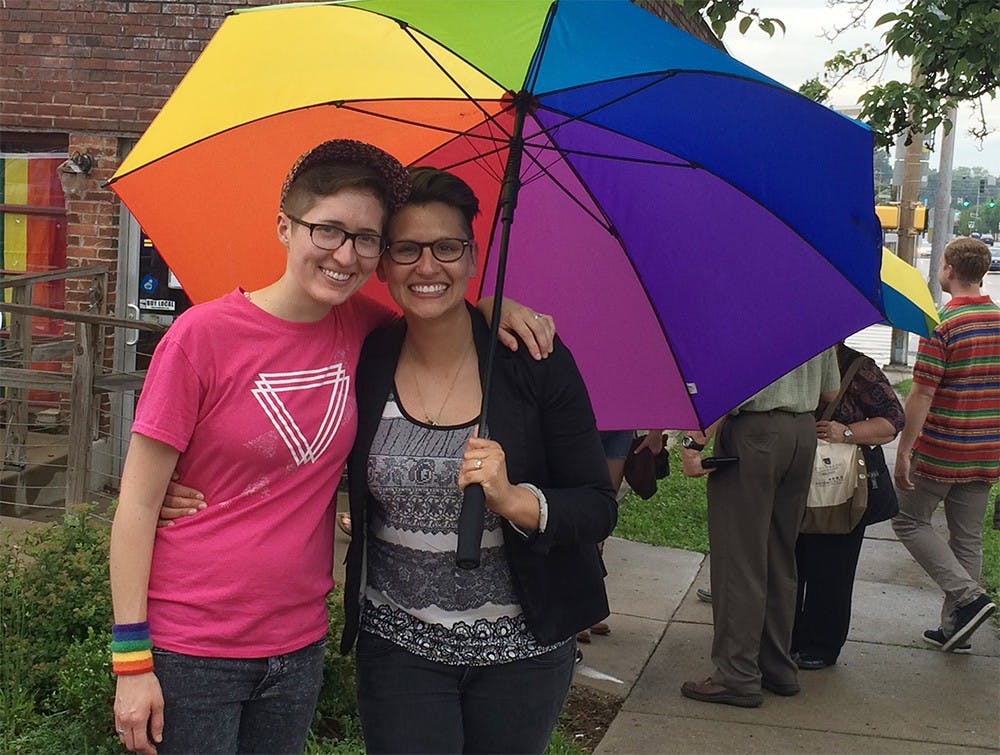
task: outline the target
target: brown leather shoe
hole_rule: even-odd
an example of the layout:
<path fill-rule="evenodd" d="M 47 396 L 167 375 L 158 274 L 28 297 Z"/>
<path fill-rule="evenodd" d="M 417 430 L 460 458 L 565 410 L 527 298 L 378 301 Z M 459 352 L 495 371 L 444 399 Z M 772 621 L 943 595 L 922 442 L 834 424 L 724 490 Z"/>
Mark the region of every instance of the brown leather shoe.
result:
<path fill-rule="evenodd" d="M 762 695 L 758 693 L 741 693 L 731 690 L 709 678 L 702 681 L 686 681 L 681 688 L 682 695 L 698 701 L 731 705 L 739 707 L 752 708 L 759 707 L 762 703 Z"/>
<path fill-rule="evenodd" d="M 582 643 L 589 644 L 591 641 L 591 637 L 590 630 L 582 630 L 576 634 L 576 639 L 578 643 Z"/>
<path fill-rule="evenodd" d="M 590 631 L 592 634 L 600 636 L 606 636 L 610 634 L 611 630 L 608 624 L 604 622 L 599 622 L 591 626 Z"/>

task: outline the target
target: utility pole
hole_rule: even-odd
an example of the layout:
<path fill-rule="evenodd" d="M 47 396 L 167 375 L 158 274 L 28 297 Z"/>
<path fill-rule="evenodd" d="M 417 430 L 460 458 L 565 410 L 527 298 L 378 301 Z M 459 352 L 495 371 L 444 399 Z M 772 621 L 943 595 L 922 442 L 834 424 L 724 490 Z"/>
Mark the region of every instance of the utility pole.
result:
<path fill-rule="evenodd" d="M 912 265 L 915 257 L 915 240 L 917 233 L 914 227 L 914 208 L 918 200 L 920 184 L 921 161 L 923 146 L 923 133 L 909 133 L 910 142 L 905 146 L 902 179 L 900 189 L 899 222 L 897 248 L 899 258 Z M 892 332 L 890 366 L 906 367 L 908 362 L 908 343 L 909 335 L 907 331 L 894 328 Z"/>
<path fill-rule="evenodd" d="M 919 194 L 921 171 L 921 160 L 923 149 L 923 133 L 908 131 L 907 136 L 909 141 L 905 145 L 900 193 L 899 220 L 897 251 L 899 258 L 912 265 L 914 261 L 916 231 L 914 227 L 914 210 Z M 908 359 L 908 344 L 909 334 L 905 331 L 893 328 L 892 333 L 890 359 L 890 366 L 906 367 Z M 911 73 L 911 79 L 915 84 L 920 78 L 920 66 L 914 63 Z"/>
<path fill-rule="evenodd" d="M 949 112 L 947 118 L 952 124 L 951 130 L 944 134 L 940 147 L 938 179 L 934 210 L 934 222 L 928 280 L 929 286 L 934 302 L 940 306 L 942 293 L 937 274 L 945 246 L 952 236 L 954 222 L 951 205 L 954 147 L 957 130 L 957 108 L 953 107 Z"/>

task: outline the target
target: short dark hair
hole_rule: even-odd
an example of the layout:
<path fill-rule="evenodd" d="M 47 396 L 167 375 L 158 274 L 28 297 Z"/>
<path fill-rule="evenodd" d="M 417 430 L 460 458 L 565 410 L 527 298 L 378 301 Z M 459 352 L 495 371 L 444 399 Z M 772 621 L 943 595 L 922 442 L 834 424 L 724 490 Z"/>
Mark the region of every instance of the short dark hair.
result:
<path fill-rule="evenodd" d="M 439 202 L 458 209 L 463 218 L 469 238 L 473 238 L 472 221 L 479 213 L 479 201 L 474 192 L 462 179 L 446 171 L 430 167 L 410 167 L 409 171 L 411 184 L 411 191 L 405 205 L 420 205 Z"/>
<path fill-rule="evenodd" d="M 944 251 L 944 259 L 946 264 L 951 266 L 957 278 L 967 284 L 980 283 L 987 274 L 991 261 L 991 254 L 986 244 L 980 240 L 969 237 L 957 237 L 947 244 Z"/>
<path fill-rule="evenodd" d="M 388 219 L 388 215 L 401 205 L 409 193 L 409 177 L 406 170 L 395 157 L 369 143 L 346 139 L 332 139 L 317 145 L 300 156 L 289 170 L 281 190 L 280 206 L 283 211 L 303 215 L 317 199 L 335 194 L 346 189 L 369 191 L 383 205 L 383 226 Z"/>
<path fill-rule="evenodd" d="M 318 199 L 336 194 L 345 190 L 365 191 L 373 195 L 383 207 L 383 226 L 388 219 L 390 201 L 385 183 L 373 169 L 365 165 L 345 163 L 346 164 L 323 164 L 308 168 L 295 177 L 289 186 L 282 203 L 282 210 L 297 216 L 305 214 Z"/>

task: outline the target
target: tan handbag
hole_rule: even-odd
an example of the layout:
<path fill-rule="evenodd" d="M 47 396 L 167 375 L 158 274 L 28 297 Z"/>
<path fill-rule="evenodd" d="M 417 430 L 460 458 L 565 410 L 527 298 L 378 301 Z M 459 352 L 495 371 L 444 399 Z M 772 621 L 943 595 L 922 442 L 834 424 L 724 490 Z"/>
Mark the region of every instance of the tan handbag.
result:
<path fill-rule="evenodd" d="M 861 448 L 856 444 L 832 443 L 822 440 L 818 440 L 808 498 L 800 532 L 811 534 L 845 534 L 850 532 L 861 522 L 867 508 L 868 492 L 866 462 Z M 836 398 L 825 410 L 822 419 L 829 421 L 840 402 L 847 388 L 860 366 L 861 360 L 857 358 L 850 366 L 842 379 L 840 390 Z"/>

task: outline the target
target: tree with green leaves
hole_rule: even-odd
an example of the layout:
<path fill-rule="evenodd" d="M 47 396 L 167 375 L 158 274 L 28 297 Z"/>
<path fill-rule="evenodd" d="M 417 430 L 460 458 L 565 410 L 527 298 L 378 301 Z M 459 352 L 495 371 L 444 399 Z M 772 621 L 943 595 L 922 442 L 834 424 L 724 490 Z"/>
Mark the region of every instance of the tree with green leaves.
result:
<path fill-rule="evenodd" d="M 800 91 L 822 103 L 828 92 L 849 76 L 861 75 L 872 82 L 884 63 L 894 58 L 910 62 L 919 73 L 912 82 L 890 81 L 872 84 L 861 98 L 861 119 L 873 126 L 880 146 L 892 145 L 896 136 L 931 133 L 942 123 L 949 130 L 953 125 L 947 117 L 950 109 L 959 102 L 972 102 L 977 108 L 977 120 L 969 132 L 981 139 L 991 132 L 982 107 L 984 97 L 994 98 L 1000 88 L 1000 4 L 995 0 L 900 0 L 900 9 L 870 20 L 876 0 L 831 0 L 836 4 L 849 6 L 852 21 L 832 34 L 833 38 L 846 29 L 869 24 L 883 31 L 880 44 L 839 52 L 825 64 L 825 74 L 806 83 Z M 742 0 L 676 0 L 689 14 L 701 13 L 720 39 L 733 22 L 743 35 L 755 27 L 770 35 L 786 28 L 780 19 L 769 17 Z"/>

